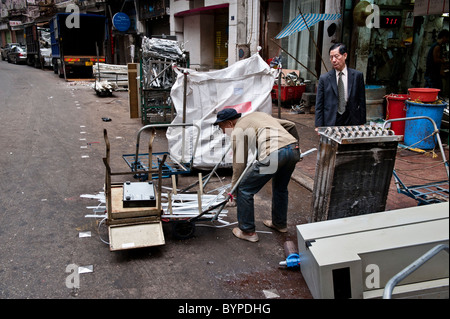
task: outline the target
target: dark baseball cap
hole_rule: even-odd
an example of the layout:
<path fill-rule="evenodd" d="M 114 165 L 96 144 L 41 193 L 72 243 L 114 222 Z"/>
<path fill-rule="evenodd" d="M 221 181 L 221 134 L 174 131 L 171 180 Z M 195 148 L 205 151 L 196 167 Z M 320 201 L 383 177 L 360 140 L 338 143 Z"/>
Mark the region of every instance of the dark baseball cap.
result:
<path fill-rule="evenodd" d="M 242 114 L 237 112 L 235 109 L 231 108 L 227 108 L 222 110 L 217 113 L 217 118 L 214 124 L 214 125 L 218 125 L 220 123 L 228 120 L 232 120 L 238 118 L 240 118 Z"/>

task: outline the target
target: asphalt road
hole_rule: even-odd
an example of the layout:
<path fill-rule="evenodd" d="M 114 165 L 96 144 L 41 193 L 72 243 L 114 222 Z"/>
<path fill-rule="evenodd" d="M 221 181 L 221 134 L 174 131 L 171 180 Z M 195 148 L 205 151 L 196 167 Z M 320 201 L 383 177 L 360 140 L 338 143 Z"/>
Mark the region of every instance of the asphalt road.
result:
<path fill-rule="evenodd" d="M 258 244 L 235 239 L 230 228 L 196 227 L 195 237 L 185 240 L 175 240 L 171 234 L 171 224 L 164 224 L 165 246 L 113 252 L 100 238 L 105 236 L 104 229 L 98 232 L 98 219 L 86 218 L 93 211 L 86 207 L 98 205 L 98 201 L 81 197 L 82 194 L 96 194 L 103 190 L 105 171 L 102 159 L 105 153 L 102 129 L 107 128 L 111 144 L 113 171 L 128 169 L 120 155 L 134 152 L 136 133 L 142 125 L 139 119 L 129 119 L 128 92 L 117 92 L 111 97 L 99 98 L 90 86 L 84 83 L 69 83 L 57 77 L 52 71 L 35 69 L 25 65 L 14 65 L 0 61 L 0 203 L 0 298 L 90 299 L 94 298 L 183 299 L 310 299 L 311 295 L 299 270 L 279 269 L 278 262 L 285 259 L 283 245 L 286 240 L 296 241 L 295 225 L 308 222 L 312 193 L 294 182 L 289 183 L 290 197 L 288 234 L 260 233 Z M 270 217 L 271 188 L 269 183 L 255 198 L 257 231 L 269 231 L 262 225 L 262 220 Z M 79 289 L 71 288 L 74 267 L 87 266 L 91 272 L 79 274 Z M 166 151 L 165 131 L 158 131 L 154 151 Z M 236 222 L 236 208 L 228 208 L 227 222 Z M 180 185 L 189 185 L 197 176 L 186 176 L 179 179 Z M 91 237 L 80 237 L 80 233 L 91 231 Z M 225 171 L 221 177 L 229 181 L 231 175 Z M 112 121 L 104 122 L 101 117 L 109 117 Z"/>

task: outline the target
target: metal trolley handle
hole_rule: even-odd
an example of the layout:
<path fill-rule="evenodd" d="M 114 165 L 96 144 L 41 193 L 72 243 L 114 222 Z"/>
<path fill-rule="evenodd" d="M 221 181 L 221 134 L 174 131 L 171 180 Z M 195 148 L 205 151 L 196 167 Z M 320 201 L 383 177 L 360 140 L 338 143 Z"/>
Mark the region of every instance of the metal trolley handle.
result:
<path fill-rule="evenodd" d="M 433 119 L 427 116 L 414 116 L 416 117 L 400 118 L 394 119 L 390 119 L 384 122 L 383 126 L 383 130 L 388 123 L 398 121 L 416 120 L 420 119 L 424 119 L 429 120 L 432 124 L 434 128 L 434 132 L 433 132 L 436 136 L 437 141 L 439 146 L 442 157 L 446 170 L 447 174 L 447 178 L 449 178 L 449 169 L 447 160 L 444 151 L 441 140 L 439 135 L 439 131 L 435 122 Z"/>
<path fill-rule="evenodd" d="M 197 130 L 197 136 L 190 163 L 190 167 L 192 167 L 200 135 L 200 128 L 197 124 L 191 123 L 190 124 L 186 123 L 180 123 L 176 124 L 152 124 L 144 126 L 140 128 L 137 134 L 136 149 L 135 155 L 135 159 L 133 163 L 134 169 L 137 169 L 139 153 L 140 136 L 142 132 L 143 131 L 150 128 L 156 128 L 177 127 L 183 127 L 192 126 L 196 128 Z"/>

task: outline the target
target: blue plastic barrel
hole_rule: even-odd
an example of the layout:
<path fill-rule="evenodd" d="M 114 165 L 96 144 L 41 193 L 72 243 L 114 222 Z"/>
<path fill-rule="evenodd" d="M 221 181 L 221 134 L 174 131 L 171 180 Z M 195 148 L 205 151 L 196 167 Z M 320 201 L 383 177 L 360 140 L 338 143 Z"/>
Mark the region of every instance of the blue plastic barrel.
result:
<path fill-rule="evenodd" d="M 426 119 L 421 119 L 417 120 L 407 120 L 405 124 L 405 130 L 404 141 L 405 145 L 425 150 L 432 149 L 435 147 L 435 138 L 432 134 L 434 130 L 432 123 Z M 407 100 L 406 103 L 406 117 L 427 116 L 434 120 L 438 129 L 440 129 L 444 108 L 448 105 L 444 102 L 441 104 L 431 104 L 417 103 Z"/>

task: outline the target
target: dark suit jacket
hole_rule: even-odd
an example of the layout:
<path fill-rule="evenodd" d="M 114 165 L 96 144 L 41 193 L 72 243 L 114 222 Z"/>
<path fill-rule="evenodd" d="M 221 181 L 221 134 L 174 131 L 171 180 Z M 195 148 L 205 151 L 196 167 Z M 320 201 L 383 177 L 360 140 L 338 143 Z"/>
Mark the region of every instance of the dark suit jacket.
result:
<path fill-rule="evenodd" d="M 328 126 L 335 126 L 336 118 L 338 103 L 338 93 L 336 77 L 336 72 L 334 69 L 320 77 L 317 92 L 315 110 L 315 127 Z M 348 73 L 348 96 L 347 109 L 349 113 L 351 125 L 361 125 L 366 123 L 366 111 L 365 88 L 363 73 L 347 67 Z"/>

